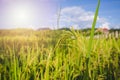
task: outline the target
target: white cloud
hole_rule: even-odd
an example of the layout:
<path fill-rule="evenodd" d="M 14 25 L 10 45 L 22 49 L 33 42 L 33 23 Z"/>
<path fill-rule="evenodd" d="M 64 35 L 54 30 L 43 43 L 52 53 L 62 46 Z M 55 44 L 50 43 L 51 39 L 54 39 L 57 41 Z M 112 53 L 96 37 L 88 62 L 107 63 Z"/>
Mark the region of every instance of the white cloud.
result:
<path fill-rule="evenodd" d="M 116 25 L 115 25 L 111 28 L 115 28 L 120 29 L 120 24 Z"/>
<path fill-rule="evenodd" d="M 105 23 L 103 23 L 100 27 L 100 28 L 104 28 L 111 29 L 109 27 L 109 23 L 107 22 Z"/>
<path fill-rule="evenodd" d="M 80 6 L 75 6 L 71 7 L 68 7 L 61 9 L 60 24 L 60 26 L 64 27 L 63 26 L 63 25 L 67 27 L 76 26 L 74 27 L 85 28 L 90 28 L 92 26 L 92 22 L 94 17 L 94 12 L 90 11 L 87 11 Z M 106 18 L 102 17 L 99 17 L 98 15 L 97 24 L 102 25 L 100 27 L 104 25 L 107 25 L 108 28 L 110 26 L 106 24 L 110 24 L 109 23 Z"/>

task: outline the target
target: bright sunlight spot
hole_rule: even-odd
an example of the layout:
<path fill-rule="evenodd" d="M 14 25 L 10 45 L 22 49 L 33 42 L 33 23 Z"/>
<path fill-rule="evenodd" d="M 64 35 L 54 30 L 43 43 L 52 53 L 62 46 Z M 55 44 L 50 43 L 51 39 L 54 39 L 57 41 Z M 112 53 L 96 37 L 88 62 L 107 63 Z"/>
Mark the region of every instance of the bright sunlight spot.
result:
<path fill-rule="evenodd" d="M 34 15 L 33 12 L 35 12 L 31 9 L 30 11 L 30 8 L 26 6 L 22 5 L 20 6 L 15 6 L 11 7 L 10 11 L 10 15 L 8 15 L 8 17 L 10 21 L 12 24 L 16 25 L 16 27 L 20 26 L 18 27 L 23 27 L 27 25 L 30 25 L 33 19 L 34 19 Z"/>
<path fill-rule="evenodd" d="M 14 11 L 12 16 L 15 22 L 24 22 L 29 21 L 30 16 L 29 13 L 30 15 L 29 11 L 22 9 L 18 9 L 14 10 Z"/>

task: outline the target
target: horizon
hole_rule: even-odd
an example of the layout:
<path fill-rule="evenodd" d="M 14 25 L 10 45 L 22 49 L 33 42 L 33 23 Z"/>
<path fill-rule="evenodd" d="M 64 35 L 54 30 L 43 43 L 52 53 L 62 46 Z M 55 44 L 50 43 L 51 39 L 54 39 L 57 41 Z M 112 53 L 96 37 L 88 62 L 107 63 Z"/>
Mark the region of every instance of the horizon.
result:
<path fill-rule="evenodd" d="M 59 28 L 69 28 L 72 26 L 76 29 L 92 28 L 91 27 L 97 3 L 97 0 L 90 0 L 92 1 L 86 0 L 82 1 L 82 0 L 60 0 L 16 0 L 18 1 L 10 0 L 0 0 L 0 29 L 9 29 L 22 28 L 35 29 L 44 28 L 57 29 L 57 20 L 59 9 L 60 7 L 61 9 L 60 13 Z M 96 28 L 105 27 L 111 28 L 115 28 L 119 29 L 120 28 L 120 24 L 119 21 L 120 17 L 118 16 L 120 13 L 120 1 L 118 0 L 109 0 L 109 2 L 108 4 L 108 0 L 101 0 L 101 2 L 100 9 L 96 26 Z"/>
<path fill-rule="evenodd" d="M 6 28 L 6 29 L 3 28 L 2 29 L 0 28 L 0 30 L 34 30 L 35 32 L 36 30 L 48 30 L 49 29 L 49 30 L 62 30 L 63 29 L 64 30 L 65 29 L 66 30 L 66 29 L 69 29 L 69 30 L 72 29 L 72 27 L 68 27 L 68 28 L 67 27 L 56 28 L 56 29 L 53 29 L 48 27 L 40 27 L 41 28 L 33 29 L 33 28 L 25 28 L 25 27 L 22 28 L 22 27 L 19 27 L 19 28 Z M 91 29 L 91 28 L 81 28 L 81 29 L 79 28 L 79 29 L 77 28 L 77 29 L 75 29 L 73 28 L 74 30 L 87 30 L 87 29 L 89 30 L 89 29 Z M 120 28 L 108 28 L 108 30 L 120 30 Z M 104 29 L 104 28 L 99 28 L 99 27 L 95 28 L 95 31 L 96 29 Z M 106 28 L 105 28 L 106 29 Z"/>

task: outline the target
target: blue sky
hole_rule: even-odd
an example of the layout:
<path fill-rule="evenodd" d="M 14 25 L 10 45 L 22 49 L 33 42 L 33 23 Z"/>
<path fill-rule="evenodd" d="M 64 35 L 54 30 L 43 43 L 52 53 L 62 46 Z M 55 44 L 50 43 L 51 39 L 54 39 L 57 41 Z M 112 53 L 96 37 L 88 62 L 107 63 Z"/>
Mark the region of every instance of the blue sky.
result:
<path fill-rule="evenodd" d="M 59 8 L 60 7 L 61 7 L 60 18 L 60 28 L 65 27 L 69 27 L 73 26 L 75 28 L 90 28 L 93 20 L 94 14 L 97 5 L 97 1 L 99 0 L 0 0 L 0 29 L 4 29 L 19 28 L 31 28 L 36 29 L 46 27 L 52 28 L 52 29 L 57 27 L 57 15 Z M 120 18 L 120 0 L 101 0 L 101 2 L 98 19 L 96 27 L 103 27 L 116 28 L 120 28 L 120 22 L 119 24 Z"/>

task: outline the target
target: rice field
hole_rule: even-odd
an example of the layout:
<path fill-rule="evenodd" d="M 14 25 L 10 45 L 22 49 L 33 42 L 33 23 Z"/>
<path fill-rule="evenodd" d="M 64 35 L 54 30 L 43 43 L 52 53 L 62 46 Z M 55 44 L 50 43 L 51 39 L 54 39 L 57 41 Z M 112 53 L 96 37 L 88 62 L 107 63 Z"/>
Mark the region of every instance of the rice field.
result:
<path fill-rule="evenodd" d="M 12 33 L 15 33 L 14 31 L 9 32 L 9 35 L 5 35 L 0 37 L 0 80 L 87 80 L 87 78 L 89 78 L 88 80 L 119 80 L 120 78 L 120 39 L 111 38 L 109 39 L 104 38 L 100 39 L 95 39 L 93 40 L 93 44 L 91 48 L 90 59 L 89 57 L 89 62 L 88 64 L 87 61 L 87 56 L 89 43 L 89 39 L 82 35 L 81 31 L 76 31 L 72 30 L 68 31 L 63 30 L 59 31 L 31 31 L 31 34 L 27 35 L 27 33 L 23 36 L 24 32 L 23 30 L 20 32 L 16 32 L 16 34 L 12 35 Z M 88 75 L 86 75 L 86 71 L 88 71 Z M 6 34 L 8 31 L 3 32 Z M 87 67 L 86 62 L 88 65 Z M 27 32 L 30 33 L 30 31 Z"/>
<path fill-rule="evenodd" d="M 97 6 L 96 10 L 91 30 L 90 37 L 91 38 L 88 38 L 84 35 L 83 35 L 82 31 L 78 30 L 71 29 L 69 30 L 44 30 L 38 31 L 22 29 L 8 30 L 0 30 L 0 80 L 120 80 L 120 39 L 112 38 L 94 38 L 95 26 L 99 9 L 100 1 Z"/>

